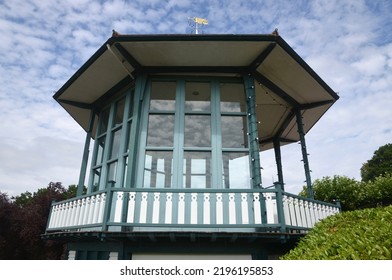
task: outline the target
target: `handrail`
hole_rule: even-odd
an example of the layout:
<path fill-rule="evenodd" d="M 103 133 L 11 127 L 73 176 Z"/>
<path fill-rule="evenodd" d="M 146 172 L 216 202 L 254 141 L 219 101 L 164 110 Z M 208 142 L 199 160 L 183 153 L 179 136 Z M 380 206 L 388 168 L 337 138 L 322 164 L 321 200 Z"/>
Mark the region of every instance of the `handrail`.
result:
<path fill-rule="evenodd" d="M 251 228 L 255 229 L 260 228 L 279 228 L 280 233 L 293 229 L 312 228 L 317 221 L 340 211 L 339 206 L 315 200 L 284 192 L 277 184 L 275 188 L 262 189 L 127 189 L 113 188 L 74 198 L 52 204 L 47 231 L 79 230 L 100 227 L 103 231 L 112 230 L 116 227 L 154 227 L 203 229 L 204 228 Z"/>

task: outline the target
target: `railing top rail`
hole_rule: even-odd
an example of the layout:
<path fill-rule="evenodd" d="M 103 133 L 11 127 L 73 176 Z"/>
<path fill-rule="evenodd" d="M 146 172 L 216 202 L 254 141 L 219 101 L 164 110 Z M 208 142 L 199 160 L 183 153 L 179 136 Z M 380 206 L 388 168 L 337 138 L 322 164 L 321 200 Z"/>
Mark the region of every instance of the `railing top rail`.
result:
<path fill-rule="evenodd" d="M 335 207 L 340 209 L 341 208 L 337 205 L 333 203 L 326 202 L 309 198 L 302 196 L 297 195 L 286 192 L 283 192 L 283 195 L 285 195 L 289 197 L 296 198 L 302 200 L 304 200 L 310 202 L 321 204 L 327 206 Z"/>

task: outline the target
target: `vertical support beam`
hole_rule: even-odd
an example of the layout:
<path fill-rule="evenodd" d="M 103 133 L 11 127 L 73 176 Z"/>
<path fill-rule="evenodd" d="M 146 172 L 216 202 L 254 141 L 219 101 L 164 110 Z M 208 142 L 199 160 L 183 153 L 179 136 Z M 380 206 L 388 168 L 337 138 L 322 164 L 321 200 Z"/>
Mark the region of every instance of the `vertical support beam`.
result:
<path fill-rule="evenodd" d="M 262 186 L 260 159 L 259 147 L 258 128 L 258 123 L 256 115 L 256 99 L 254 81 L 253 77 L 249 75 L 244 75 L 244 84 L 246 97 L 247 107 L 249 135 L 249 143 L 250 157 L 252 184 L 253 188 L 261 188 Z"/>
<path fill-rule="evenodd" d="M 129 151 L 128 156 L 128 163 L 127 174 L 123 175 L 126 176 L 125 185 L 126 188 L 134 188 L 136 183 L 136 175 L 138 170 L 137 165 L 137 154 L 139 146 L 138 143 L 139 135 L 140 131 L 139 131 L 144 98 L 144 94 L 147 83 L 147 75 L 142 73 L 141 73 L 136 77 L 136 81 L 132 105 L 133 109 L 132 123 L 130 128 L 131 130 L 129 135 L 128 146 Z M 142 166 L 141 169 L 145 169 Z M 144 152 L 142 156 L 144 157 Z"/>
<path fill-rule="evenodd" d="M 277 210 L 278 222 L 280 226 L 280 233 L 282 234 L 286 233 L 286 225 L 284 213 L 283 204 L 283 191 L 284 193 L 283 186 L 278 182 L 276 183 L 274 183 L 276 191 L 276 200 Z"/>
<path fill-rule="evenodd" d="M 87 168 L 89 153 L 89 148 L 92 135 L 92 132 L 94 124 L 95 114 L 95 110 L 91 110 L 90 115 L 87 133 L 86 136 L 83 154 L 78 184 L 77 188 L 77 192 L 76 196 L 81 196 L 83 193 L 84 186 Z"/>
<path fill-rule="evenodd" d="M 262 179 L 261 175 L 260 154 L 259 146 L 258 129 L 258 121 L 256 115 L 256 98 L 254 82 L 254 78 L 250 75 L 244 75 L 244 85 L 246 97 L 247 111 L 248 128 L 249 138 L 249 152 L 251 172 L 252 187 L 255 189 L 262 188 Z M 261 216 L 262 224 L 267 224 L 267 217 L 265 197 L 264 197 L 263 193 L 260 193 L 260 198 Z"/>
<path fill-rule="evenodd" d="M 311 179 L 310 173 L 310 169 L 309 165 L 308 156 L 305 140 L 305 135 L 303 127 L 302 117 L 301 110 L 297 108 L 296 112 L 296 116 L 298 131 L 300 139 L 300 143 L 301 147 L 304 166 L 306 180 L 307 188 L 307 194 L 309 198 L 314 198 Z"/>
<path fill-rule="evenodd" d="M 283 190 L 284 190 L 284 182 L 283 175 L 282 162 L 281 155 L 280 142 L 279 138 L 274 138 L 273 142 L 275 154 L 276 163 L 277 167 L 278 181 L 280 184 Z"/>

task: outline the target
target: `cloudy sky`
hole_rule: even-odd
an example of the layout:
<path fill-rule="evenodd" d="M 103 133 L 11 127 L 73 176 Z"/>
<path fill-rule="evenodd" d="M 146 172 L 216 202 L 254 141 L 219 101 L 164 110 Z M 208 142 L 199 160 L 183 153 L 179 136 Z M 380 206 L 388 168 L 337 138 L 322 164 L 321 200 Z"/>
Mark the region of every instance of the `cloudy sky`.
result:
<path fill-rule="evenodd" d="M 388 0 L 302 0 L 294 1 L 272 0 L 207 0 L 203 1 L 173 0 L 94 1 L 90 0 L 0 0 L 0 191 L 13 195 L 47 186 L 50 181 L 61 182 L 66 186 L 77 183 L 85 135 L 83 131 L 51 97 L 111 35 L 112 28 L 123 34 L 189 34 L 188 17 L 203 17 L 210 21 L 204 32 L 210 34 L 264 34 L 278 28 L 281 35 L 310 66 L 340 95 L 340 99 L 306 136 L 313 180 L 324 176 L 343 175 L 360 179 L 360 166 L 369 159 L 377 148 L 392 141 L 392 2 Z M 304 178 L 299 145 L 293 144 L 282 148 L 286 189 L 297 194 L 303 184 Z M 272 152 L 262 153 L 263 179 L 265 185 L 270 185 L 277 177 Z"/>

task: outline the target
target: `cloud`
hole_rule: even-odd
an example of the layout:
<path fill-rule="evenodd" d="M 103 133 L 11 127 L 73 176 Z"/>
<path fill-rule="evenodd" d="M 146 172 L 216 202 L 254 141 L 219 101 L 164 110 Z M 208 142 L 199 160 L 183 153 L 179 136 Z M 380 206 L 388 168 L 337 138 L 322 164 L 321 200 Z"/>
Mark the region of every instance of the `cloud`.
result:
<path fill-rule="evenodd" d="M 221 0 L 209 1 L 172 0 L 166 1 L 148 0 L 126 1 L 115 0 L 110 1 L 74 0 L 57 1 L 25 0 L 5 0 L 0 3 L 0 107 L 0 159 L 0 190 L 15 194 L 47 185 L 51 181 L 62 181 L 66 184 L 77 183 L 85 133 L 52 98 L 53 93 L 61 87 L 69 78 L 111 35 L 112 28 L 123 34 L 183 33 L 189 32 L 188 17 L 202 17 L 210 20 L 203 32 L 213 34 L 269 33 L 277 27 L 281 35 L 295 50 L 341 97 L 308 134 L 307 140 L 313 179 L 338 173 L 358 178 L 360 165 L 371 157 L 375 149 L 389 142 L 392 137 L 391 131 L 392 45 L 390 34 L 392 27 L 392 4 L 389 0 L 371 1 L 366 0 L 352 1 L 289 1 L 257 0 L 225 1 Z M 295 192 L 301 189 L 304 179 L 299 145 L 293 144 L 282 148 L 286 189 Z M 267 185 L 277 178 L 273 151 L 262 153 L 263 177 Z"/>

